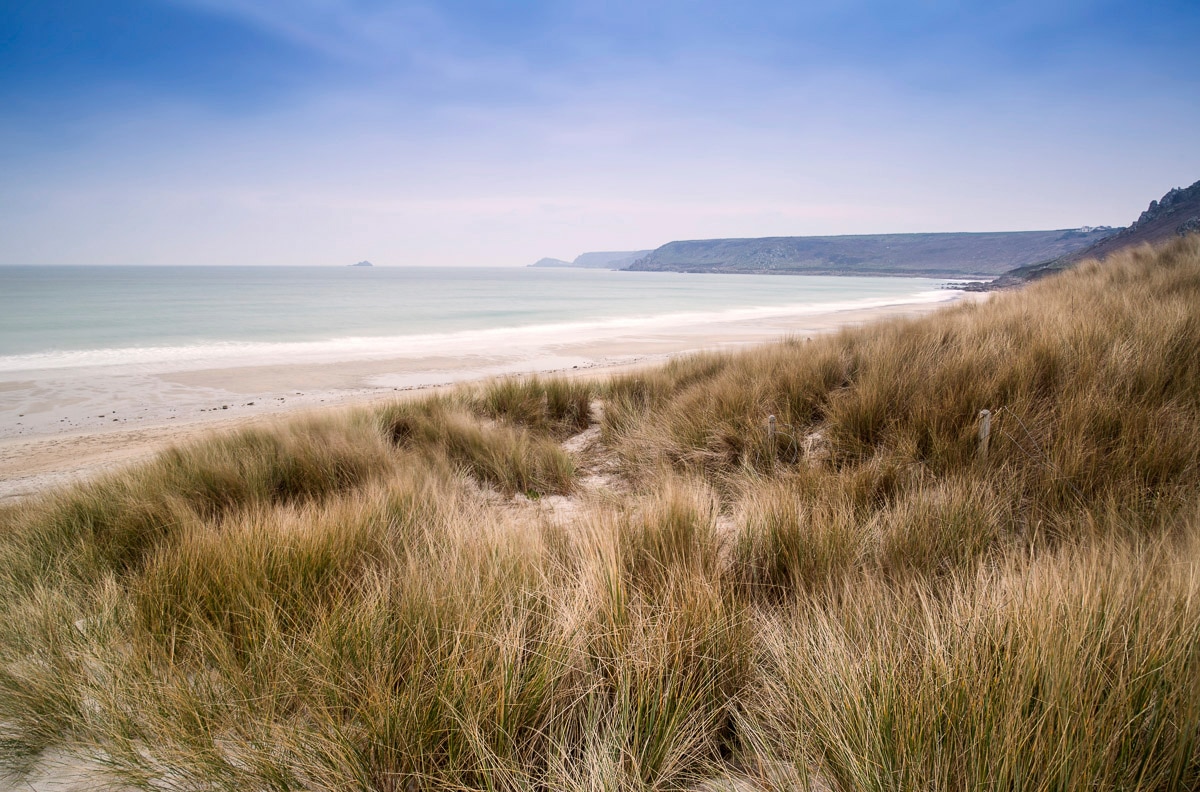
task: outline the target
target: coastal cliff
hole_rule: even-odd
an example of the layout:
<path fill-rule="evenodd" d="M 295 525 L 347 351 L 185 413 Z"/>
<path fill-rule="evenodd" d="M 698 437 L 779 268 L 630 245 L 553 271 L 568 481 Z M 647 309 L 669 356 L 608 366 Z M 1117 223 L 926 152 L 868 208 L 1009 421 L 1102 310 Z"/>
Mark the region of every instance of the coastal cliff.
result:
<path fill-rule="evenodd" d="M 652 252 L 648 250 L 637 251 L 608 251 L 583 253 L 570 262 L 554 258 L 542 258 L 529 267 L 552 267 L 619 270 L 628 268 L 632 263 Z"/>
<path fill-rule="evenodd" d="M 1148 207 L 1131 225 L 1078 250 L 1004 273 L 992 283 L 976 285 L 975 290 L 985 290 L 1012 287 L 1068 269 L 1080 261 L 1091 259 L 1103 259 L 1120 250 L 1142 244 L 1156 245 L 1190 233 L 1200 233 L 1200 180 L 1185 188 L 1176 188 L 1169 191 L 1160 199 L 1151 201 Z"/>
<path fill-rule="evenodd" d="M 900 275 L 946 277 L 977 275 L 989 276 L 1084 248 L 1114 233 L 1114 228 L 1086 228 L 1061 230 L 981 233 L 924 233 L 696 240 L 670 242 L 629 265 L 629 270 L 654 271 L 828 275 Z"/>

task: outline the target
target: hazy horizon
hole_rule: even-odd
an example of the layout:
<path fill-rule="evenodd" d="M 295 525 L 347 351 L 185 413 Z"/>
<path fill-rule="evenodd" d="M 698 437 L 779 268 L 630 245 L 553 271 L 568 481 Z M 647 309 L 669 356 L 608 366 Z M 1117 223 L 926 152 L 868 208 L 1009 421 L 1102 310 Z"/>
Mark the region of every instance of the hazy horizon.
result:
<path fill-rule="evenodd" d="M 1200 123 L 1200 7 L 1184 2 L 975 5 L 970 3 L 707 3 L 403 3 L 242 0 L 119 0 L 103 5 L 54 0 L 5 8 L 0 19 L 0 265 L 345 265 L 366 258 L 378 266 L 524 266 L 544 257 L 571 259 L 582 252 L 651 249 L 672 240 L 769 236 L 1008 231 L 1127 225 L 1155 197 L 1200 178 L 1200 154 L 1186 132 Z"/>
<path fill-rule="evenodd" d="M 542 256 L 537 262 L 495 263 L 451 262 L 437 264 L 396 262 L 379 262 L 369 259 L 361 259 L 357 261 L 314 261 L 298 263 L 284 262 L 265 264 L 246 262 L 177 263 L 166 264 L 149 262 L 105 263 L 91 263 L 85 262 L 30 264 L 0 262 L 0 267 L 130 267 L 134 268 L 155 267 L 353 267 L 365 262 L 372 267 L 426 269 L 454 268 L 461 269 L 500 269 L 537 268 L 537 263 L 546 259 L 555 259 L 569 265 L 580 256 L 599 253 L 631 253 L 639 251 L 590 250 L 560 257 Z M 991 232 L 927 232 L 932 233 L 1009 233 L 1071 231 L 1079 229 L 1063 228 L 1059 229 L 1026 229 Z M 841 235 L 812 235 L 817 236 L 894 236 L 908 233 L 914 235 L 927 235 L 922 232 L 902 232 L 898 234 L 873 234 L 869 232 L 863 234 Z M 889 272 L 886 277 L 927 277 L 901 271 Z M 599 271 L 622 269 L 619 267 L 580 267 Z M 711 241 L 708 239 L 667 240 L 663 245 L 680 241 Z M 862 274 L 848 271 L 847 275 L 857 275 Z M 715 241 L 731 238 L 710 238 Z M 745 238 L 749 240 L 770 237 Z M 662 244 L 647 250 L 656 250 Z"/>

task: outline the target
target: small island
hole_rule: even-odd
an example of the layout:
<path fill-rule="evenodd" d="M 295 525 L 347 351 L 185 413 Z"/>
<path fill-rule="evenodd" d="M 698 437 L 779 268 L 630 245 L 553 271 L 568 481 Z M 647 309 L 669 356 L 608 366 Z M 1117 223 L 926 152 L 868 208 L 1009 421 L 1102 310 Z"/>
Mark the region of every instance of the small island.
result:
<path fill-rule="evenodd" d="M 348 266 L 355 267 L 372 267 L 373 265 L 369 260 L 363 260 L 350 265 Z"/>

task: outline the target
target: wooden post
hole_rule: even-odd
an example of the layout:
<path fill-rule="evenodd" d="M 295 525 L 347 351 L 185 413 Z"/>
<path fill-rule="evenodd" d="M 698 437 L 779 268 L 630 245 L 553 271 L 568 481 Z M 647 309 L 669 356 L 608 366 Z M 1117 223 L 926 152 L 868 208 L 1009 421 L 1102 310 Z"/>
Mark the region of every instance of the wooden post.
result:
<path fill-rule="evenodd" d="M 979 456 L 981 460 L 986 462 L 988 454 L 988 450 L 991 425 L 991 411 L 987 409 L 982 409 L 979 414 L 980 423 L 979 428 Z"/>
<path fill-rule="evenodd" d="M 767 436 L 768 444 L 771 450 L 772 454 L 774 454 L 776 439 L 776 416 L 772 415 L 769 415 L 767 421 Z"/>

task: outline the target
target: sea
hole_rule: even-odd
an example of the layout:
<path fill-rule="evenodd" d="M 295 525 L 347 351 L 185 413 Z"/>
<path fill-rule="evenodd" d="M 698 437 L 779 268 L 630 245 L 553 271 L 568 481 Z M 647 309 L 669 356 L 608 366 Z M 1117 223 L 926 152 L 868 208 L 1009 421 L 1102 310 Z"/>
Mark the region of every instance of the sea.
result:
<path fill-rule="evenodd" d="M 251 365 L 265 362 L 367 359 L 398 353 L 450 355 L 538 340 L 561 341 L 674 326 L 943 300 L 945 280 L 892 277 L 834 277 L 668 273 L 542 268 L 294 267 L 0 266 L 0 373 L 114 365 L 174 366 Z"/>

